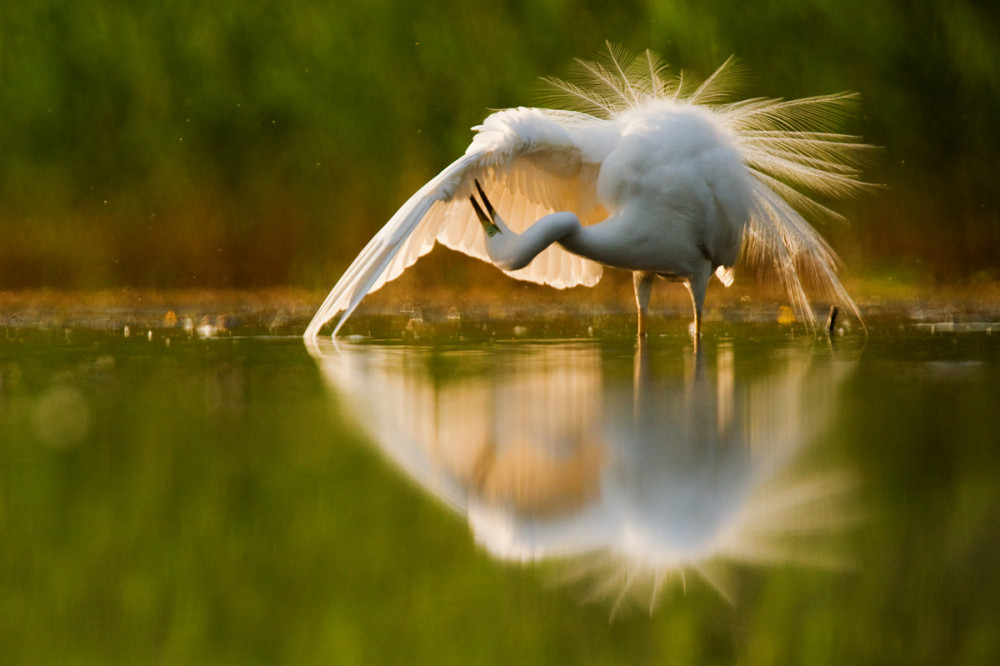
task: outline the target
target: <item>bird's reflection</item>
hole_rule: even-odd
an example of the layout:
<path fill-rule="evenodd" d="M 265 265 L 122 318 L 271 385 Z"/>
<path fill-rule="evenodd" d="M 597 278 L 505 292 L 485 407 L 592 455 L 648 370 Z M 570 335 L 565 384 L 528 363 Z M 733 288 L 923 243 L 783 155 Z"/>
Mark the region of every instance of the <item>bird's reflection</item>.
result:
<path fill-rule="evenodd" d="M 569 563 L 563 574 L 586 583 L 593 595 L 612 598 L 615 610 L 626 599 L 654 608 L 671 581 L 695 572 L 728 598 L 730 564 L 837 564 L 830 538 L 853 521 L 850 474 L 820 465 L 806 451 L 819 439 L 836 408 L 838 385 L 850 370 L 850 363 L 801 351 L 754 353 L 744 363 L 731 343 L 722 343 L 697 355 L 656 354 L 640 343 L 631 359 L 616 350 L 585 343 L 522 345 L 476 351 L 453 351 L 367 344 L 315 344 L 310 347 L 336 396 L 385 453 L 423 487 L 467 518 L 478 542 L 497 558 L 530 562 L 558 559 Z"/>

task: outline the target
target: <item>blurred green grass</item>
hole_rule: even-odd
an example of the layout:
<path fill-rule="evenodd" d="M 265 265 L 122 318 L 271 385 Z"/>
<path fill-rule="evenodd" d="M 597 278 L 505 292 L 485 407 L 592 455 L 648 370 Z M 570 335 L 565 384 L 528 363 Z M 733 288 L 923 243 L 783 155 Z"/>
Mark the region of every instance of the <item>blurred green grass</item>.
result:
<path fill-rule="evenodd" d="M 852 267 L 913 261 L 937 283 L 965 279 L 997 264 L 1000 254 L 998 198 L 1000 135 L 993 131 L 1000 95 L 1000 63 L 996 16 L 968 0 L 914 3 L 816 0 L 756 3 L 752 10 L 733 0 L 696 7 L 680 0 L 639 0 L 599 5 L 571 0 L 487 0 L 468 7 L 449 2 L 209 2 L 140 0 L 124 3 L 13 0 L 0 15 L 0 235 L 0 288 L 217 287 L 253 288 L 276 285 L 325 288 L 411 192 L 465 149 L 473 126 L 489 109 L 532 103 L 539 76 L 565 74 L 571 58 L 591 56 L 608 39 L 636 50 L 653 47 L 676 66 L 707 74 L 733 53 L 753 72 L 744 94 L 790 97 L 853 89 L 862 93 L 863 111 L 849 129 L 886 148 L 868 177 L 889 189 L 843 208 L 853 224 L 822 229 Z"/>

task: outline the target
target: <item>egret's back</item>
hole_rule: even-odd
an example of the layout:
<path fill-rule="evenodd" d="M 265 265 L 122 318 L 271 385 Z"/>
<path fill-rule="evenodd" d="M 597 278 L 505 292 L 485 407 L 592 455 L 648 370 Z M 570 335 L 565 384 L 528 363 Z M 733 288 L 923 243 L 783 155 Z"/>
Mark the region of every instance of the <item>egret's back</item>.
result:
<path fill-rule="evenodd" d="M 636 226 L 648 226 L 670 247 L 658 248 L 655 236 L 646 243 L 648 249 L 676 262 L 692 264 L 709 259 L 714 266 L 731 266 L 738 259 L 745 223 L 752 213 L 749 172 L 727 134 L 703 108 L 664 100 L 657 100 L 629 110 L 621 118 L 622 133 L 619 142 L 603 163 L 598 183 L 599 198 L 608 210 L 620 215 L 634 217 Z M 669 267 L 673 273 L 685 274 L 686 266 Z M 686 251 L 690 257 L 678 256 Z"/>

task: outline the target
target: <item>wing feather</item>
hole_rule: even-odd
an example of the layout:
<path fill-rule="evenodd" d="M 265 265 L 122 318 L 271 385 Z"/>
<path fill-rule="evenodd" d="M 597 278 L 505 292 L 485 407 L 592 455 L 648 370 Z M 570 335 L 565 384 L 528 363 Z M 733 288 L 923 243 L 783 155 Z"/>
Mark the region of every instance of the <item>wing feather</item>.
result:
<path fill-rule="evenodd" d="M 478 178 L 502 218 L 518 234 L 544 215 L 563 210 L 576 211 L 583 223 L 593 223 L 607 215 L 596 202 L 596 169 L 584 162 L 571 127 L 566 127 L 566 116 L 537 109 L 516 108 L 494 113 L 481 124 L 468 151 L 415 193 L 387 222 L 355 259 L 327 297 L 305 331 L 305 338 L 316 338 L 324 324 L 343 312 L 334 329 L 334 336 L 363 299 L 403 272 L 438 243 L 488 262 L 482 228 L 468 200 L 473 181 Z M 596 284 L 602 273 L 602 266 L 552 245 L 524 269 L 505 272 L 512 277 L 560 288 Z"/>

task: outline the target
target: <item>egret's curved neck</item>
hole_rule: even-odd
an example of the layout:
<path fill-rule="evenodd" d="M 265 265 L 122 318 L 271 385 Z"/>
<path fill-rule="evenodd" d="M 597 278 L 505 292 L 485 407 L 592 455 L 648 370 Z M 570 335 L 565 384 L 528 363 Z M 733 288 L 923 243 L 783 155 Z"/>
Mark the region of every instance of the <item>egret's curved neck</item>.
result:
<path fill-rule="evenodd" d="M 585 227 L 581 225 L 577 216 L 571 212 L 557 212 L 541 218 L 519 235 L 508 228 L 498 217 L 495 221 L 500 228 L 500 233 L 486 238 L 487 250 L 493 262 L 505 270 L 511 271 L 524 268 L 539 254 L 553 243 L 558 243 L 570 252 L 601 263 L 609 263 L 613 261 L 614 248 L 600 231 L 600 225 Z"/>

